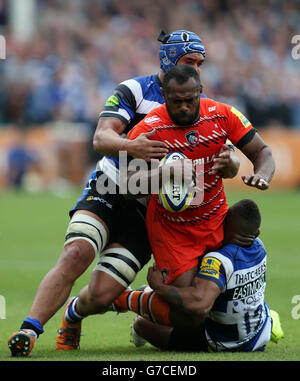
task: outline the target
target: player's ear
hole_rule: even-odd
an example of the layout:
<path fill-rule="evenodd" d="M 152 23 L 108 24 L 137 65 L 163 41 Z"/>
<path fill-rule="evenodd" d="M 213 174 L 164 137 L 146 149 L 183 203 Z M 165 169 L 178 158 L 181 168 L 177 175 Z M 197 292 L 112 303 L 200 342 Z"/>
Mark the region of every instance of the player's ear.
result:
<path fill-rule="evenodd" d="M 258 228 L 255 238 L 256 238 L 260 235 L 260 231 L 261 232 L 259 228 Z"/>

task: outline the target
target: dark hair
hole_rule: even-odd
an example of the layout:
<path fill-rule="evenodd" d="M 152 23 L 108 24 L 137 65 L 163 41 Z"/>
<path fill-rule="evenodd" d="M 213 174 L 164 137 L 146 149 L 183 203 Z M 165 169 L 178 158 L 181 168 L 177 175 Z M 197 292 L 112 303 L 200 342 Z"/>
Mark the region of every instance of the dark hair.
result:
<path fill-rule="evenodd" d="M 234 204 L 234 209 L 238 216 L 250 226 L 254 231 L 258 229 L 260 229 L 259 228 L 261 224 L 261 215 L 258 206 L 253 200 L 248 199 L 244 199 Z"/>
<path fill-rule="evenodd" d="M 177 83 L 181 85 L 187 82 L 190 78 L 194 78 L 197 84 L 197 87 L 201 88 L 202 87 L 199 75 L 197 72 L 192 66 L 188 65 L 181 64 L 174 67 L 167 71 L 165 75 L 162 83 L 162 87 L 165 92 L 169 83 L 171 79 L 175 79 Z"/>

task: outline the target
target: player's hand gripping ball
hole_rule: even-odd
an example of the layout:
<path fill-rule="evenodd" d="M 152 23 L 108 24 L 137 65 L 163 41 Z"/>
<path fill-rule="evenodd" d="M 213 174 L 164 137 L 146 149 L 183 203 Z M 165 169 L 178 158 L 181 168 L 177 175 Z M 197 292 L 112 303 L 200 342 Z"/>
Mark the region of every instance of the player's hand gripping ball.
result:
<path fill-rule="evenodd" d="M 191 203 L 193 198 L 193 194 L 190 190 L 189 186 L 185 184 L 182 176 L 182 181 L 176 181 L 173 176 L 170 176 L 165 180 L 163 176 L 163 184 L 159 191 L 159 199 L 164 208 L 170 212 L 181 212 L 185 210 Z M 159 166 L 165 166 L 177 160 L 182 159 L 188 159 L 183 153 L 178 152 L 174 152 L 166 155 L 160 162 Z"/>

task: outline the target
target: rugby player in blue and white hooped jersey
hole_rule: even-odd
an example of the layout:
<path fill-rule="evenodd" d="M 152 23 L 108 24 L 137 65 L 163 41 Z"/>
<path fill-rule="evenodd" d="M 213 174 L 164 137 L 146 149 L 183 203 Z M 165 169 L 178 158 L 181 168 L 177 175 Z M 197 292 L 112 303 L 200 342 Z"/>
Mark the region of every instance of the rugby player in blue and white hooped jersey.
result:
<path fill-rule="evenodd" d="M 220 288 L 221 293 L 211 311 L 205 322 L 206 332 L 206 337 L 209 345 L 214 351 L 231 350 L 242 347 L 243 351 L 251 351 L 262 350 L 265 344 L 270 340 L 271 330 L 271 323 L 269 307 L 264 300 L 264 294 L 266 283 L 266 255 L 264 247 L 260 239 L 257 238 L 250 248 L 242 248 L 235 245 L 227 245 L 216 253 L 210 253 L 203 261 L 198 277 L 205 277 L 215 281 Z M 216 274 L 210 273 L 209 269 L 216 268 Z M 229 324 L 231 329 L 227 329 Z M 218 279 L 214 277 L 219 275 Z"/>
<path fill-rule="evenodd" d="M 272 324 L 269 307 L 264 299 L 264 295 L 266 284 L 266 251 L 261 240 L 257 237 L 251 246 L 244 247 L 233 244 L 227 244 L 217 251 L 207 254 L 203 259 L 197 277 L 215 282 L 220 289 L 220 293 L 205 321 L 205 328 L 206 338 L 210 347 L 215 351 L 232 350 L 236 349 L 247 351 L 263 350 L 266 343 L 270 340 Z M 249 233 L 249 229 L 257 229 L 257 235 L 259 234 L 260 216 L 258 209 L 253 201 L 243 200 L 230 208 L 227 217 L 227 225 L 225 231 L 227 235 L 226 239 L 230 241 L 230 233 L 238 230 Z"/>
<path fill-rule="evenodd" d="M 266 283 L 266 252 L 262 242 L 258 237 L 261 218 L 259 210 L 255 202 L 251 200 L 241 200 L 229 208 L 225 224 L 225 241 L 229 242 L 215 252 L 207 253 L 201 261 L 198 272 L 191 287 L 185 288 L 178 288 L 164 284 L 162 275 L 158 269 L 154 267 L 149 269 L 148 282 L 154 292 L 162 296 L 169 305 L 177 308 L 177 313 L 170 313 L 171 322 L 175 328 L 157 325 L 146 319 L 139 317 L 134 324 L 134 331 L 141 337 L 156 346 L 170 350 L 215 351 L 263 351 L 271 338 L 272 325 L 276 323 L 278 334 L 283 335 L 280 325 L 278 314 L 270 310 L 264 298 Z M 254 242 L 249 246 L 236 245 L 233 234 L 253 236 Z M 195 320 L 190 320 L 193 318 L 204 319 L 200 325 L 195 325 Z M 180 317 L 180 322 L 177 318 L 179 310 L 187 314 Z M 165 308 L 161 304 L 159 314 Z M 273 336 L 272 341 L 278 341 Z"/>
<path fill-rule="evenodd" d="M 161 158 L 169 151 L 164 143 L 148 139 L 153 133 L 143 134 L 134 140 L 127 140 L 121 137 L 125 134 L 151 110 L 164 102 L 160 89 L 160 85 L 166 71 L 177 64 L 187 64 L 192 66 L 199 72 L 205 57 L 205 49 L 199 36 L 191 32 L 180 30 L 167 35 L 162 33 L 159 39 L 162 43 L 160 50 L 160 70 L 158 74 L 128 80 L 118 85 L 114 93 L 107 101 L 99 121 L 94 137 L 94 149 L 105 156 L 91 176 L 82 195 L 70 212 L 71 221 L 67 230 L 65 244 L 61 255 L 55 267 L 45 276 L 39 287 L 28 317 L 23 321 L 20 330 L 9 337 L 8 343 L 13 356 L 28 356 L 36 339 L 44 331 L 43 326 L 59 309 L 66 301 L 77 278 L 89 267 L 97 253 L 101 254 L 100 260 L 92 274 L 89 287 L 84 288 L 78 297 L 69 299 L 64 313 L 62 325 L 57 338 L 57 349 L 68 350 L 78 348 L 81 329 L 81 319 L 86 316 L 104 311 L 111 303 L 135 278 L 137 272 L 149 261 L 151 254 L 144 221 L 145 207 L 134 200 L 125 200 L 122 195 L 110 194 L 101 194 L 96 186 L 98 177 L 103 172 L 118 183 L 118 162 L 116 158 L 120 151 L 127 151 L 130 156 L 147 160 Z M 222 171 L 224 177 L 233 177 L 237 172 L 239 164 L 233 152 L 229 150 L 217 159 L 214 169 Z"/>

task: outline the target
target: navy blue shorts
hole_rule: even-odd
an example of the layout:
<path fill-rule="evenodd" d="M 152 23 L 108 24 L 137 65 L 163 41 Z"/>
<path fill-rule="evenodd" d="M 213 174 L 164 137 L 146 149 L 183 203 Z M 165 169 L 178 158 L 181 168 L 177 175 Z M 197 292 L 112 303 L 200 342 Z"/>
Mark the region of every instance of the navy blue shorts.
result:
<path fill-rule="evenodd" d="M 104 221 L 109 231 L 109 244 L 116 243 L 120 244 L 132 253 L 143 266 L 150 260 L 152 251 L 149 242 L 145 224 L 146 207 L 136 200 L 130 199 L 125 199 L 122 194 L 104 194 L 98 193 L 96 186 L 97 179 L 101 173 L 100 171 L 94 171 L 86 185 L 81 197 L 77 200 L 76 204 L 69 212 L 70 218 L 77 210 L 83 210 L 92 212 Z"/>

